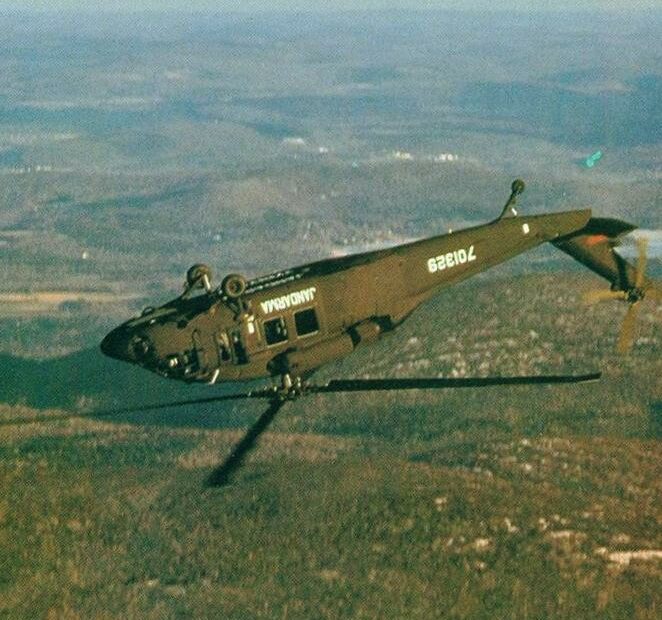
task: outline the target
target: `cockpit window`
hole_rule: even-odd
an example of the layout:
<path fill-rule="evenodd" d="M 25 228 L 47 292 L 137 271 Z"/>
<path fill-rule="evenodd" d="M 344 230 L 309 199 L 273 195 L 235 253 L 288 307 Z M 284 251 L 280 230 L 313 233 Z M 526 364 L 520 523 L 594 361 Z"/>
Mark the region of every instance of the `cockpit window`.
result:
<path fill-rule="evenodd" d="M 264 328 L 265 338 L 267 345 L 274 345 L 286 341 L 288 338 L 288 332 L 284 321 L 282 317 L 278 317 L 264 322 Z"/>
<path fill-rule="evenodd" d="M 152 346 L 150 340 L 146 336 L 142 335 L 132 337 L 134 338 L 131 341 L 131 346 L 134 354 L 137 360 L 141 361 L 145 361 L 151 356 L 152 350 Z"/>

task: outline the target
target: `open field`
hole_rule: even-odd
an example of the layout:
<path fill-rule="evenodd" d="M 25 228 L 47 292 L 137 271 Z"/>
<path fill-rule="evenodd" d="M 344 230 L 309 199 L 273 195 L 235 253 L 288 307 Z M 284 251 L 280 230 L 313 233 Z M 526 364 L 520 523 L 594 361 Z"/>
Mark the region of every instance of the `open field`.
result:
<path fill-rule="evenodd" d="M 138 295 L 120 295 L 110 292 L 84 291 L 38 291 L 29 293 L 19 292 L 0 292 L 0 317 L 22 317 L 34 315 L 53 315 L 63 310 L 79 308 L 87 304 L 91 305 L 124 304 L 139 297 Z"/>

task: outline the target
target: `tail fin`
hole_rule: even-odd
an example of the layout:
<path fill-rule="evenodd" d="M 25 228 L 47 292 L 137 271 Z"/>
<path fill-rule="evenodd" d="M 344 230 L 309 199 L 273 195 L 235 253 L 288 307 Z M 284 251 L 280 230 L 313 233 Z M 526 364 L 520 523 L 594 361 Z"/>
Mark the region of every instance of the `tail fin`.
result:
<path fill-rule="evenodd" d="M 606 218 L 591 218 L 584 228 L 571 234 L 552 241 L 554 245 L 580 262 L 612 284 L 612 288 L 624 291 L 631 289 L 636 286 L 636 269 L 618 254 L 614 249 L 621 237 L 637 227 L 621 220 Z"/>

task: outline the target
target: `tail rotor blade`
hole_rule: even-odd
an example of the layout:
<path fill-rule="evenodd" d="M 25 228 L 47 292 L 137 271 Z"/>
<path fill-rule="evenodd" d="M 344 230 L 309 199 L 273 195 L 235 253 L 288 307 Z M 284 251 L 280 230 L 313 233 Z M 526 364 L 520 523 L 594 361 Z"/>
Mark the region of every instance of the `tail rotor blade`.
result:
<path fill-rule="evenodd" d="M 232 475 L 242 464 L 248 453 L 255 447 L 256 443 L 260 436 L 267 428 L 286 401 L 274 398 L 267 409 L 247 432 L 238 444 L 236 444 L 229 456 L 218 466 L 213 470 L 207 479 L 206 486 L 211 487 L 217 487 L 224 486 L 229 483 Z"/>
<path fill-rule="evenodd" d="M 602 290 L 598 289 L 587 292 L 583 297 L 584 303 L 591 305 L 597 303 L 604 301 L 617 300 L 625 300 L 625 293 L 621 291 Z"/>
<path fill-rule="evenodd" d="M 621 354 L 627 354 L 633 346 L 636 328 L 636 324 L 639 308 L 639 302 L 635 302 L 630 305 L 623 321 L 617 345 L 617 351 Z"/>

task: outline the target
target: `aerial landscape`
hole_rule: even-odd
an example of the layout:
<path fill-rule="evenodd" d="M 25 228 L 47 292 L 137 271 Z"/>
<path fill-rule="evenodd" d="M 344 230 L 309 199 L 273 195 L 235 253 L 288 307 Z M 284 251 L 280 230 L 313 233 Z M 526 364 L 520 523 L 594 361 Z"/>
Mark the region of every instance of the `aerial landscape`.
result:
<path fill-rule="evenodd" d="M 314 395 L 287 403 L 229 485 L 208 489 L 203 481 L 261 414 L 260 404 L 233 401 L 106 416 L 95 412 L 246 390 L 246 384 L 190 385 L 165 379 L 102 355 L 98 344 L 117 325 L 181 294 L 189 266 L 203 262 L 211 267 L 214 286 L 229 272 L 252 278 L 305 263 L 383 248 L 492 221 L 500 214 L 514 178 L 527 181 L 517 209 L 530 215 L 582 209 L 635 224 L 617 251 L 635 264 L 638 238 L 648 239 L 648 276 L 662 280 L 662 10 L 621 12 L 584 11 L 169 12 L 0 11 L 0 490 L 0 618 L 658 618 L 662 607 L 662 305 L 644 298 L 631 351 L 624 356 L 615 349 L 627 305 L 616 301 L 588 306 L 585 294 L 610 285 L 548 243 L 433 297 L 386 337 L 316 371 L 314 379 L 560 375 L 602 372 L 602 380 L 586 384 Z"/>

